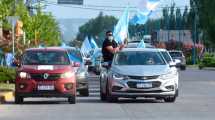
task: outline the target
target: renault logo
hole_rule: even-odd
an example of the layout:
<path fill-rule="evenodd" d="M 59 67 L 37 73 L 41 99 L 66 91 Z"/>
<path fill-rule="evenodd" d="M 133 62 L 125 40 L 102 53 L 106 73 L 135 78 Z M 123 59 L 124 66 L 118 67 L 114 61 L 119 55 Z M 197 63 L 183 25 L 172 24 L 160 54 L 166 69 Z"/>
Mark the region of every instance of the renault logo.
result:
<path fill-rule="evenodd" d="M 43 77 L 45 78 L 43 79 L 48 79 L 49 75 L 48 73 L 45 73 Z"/>

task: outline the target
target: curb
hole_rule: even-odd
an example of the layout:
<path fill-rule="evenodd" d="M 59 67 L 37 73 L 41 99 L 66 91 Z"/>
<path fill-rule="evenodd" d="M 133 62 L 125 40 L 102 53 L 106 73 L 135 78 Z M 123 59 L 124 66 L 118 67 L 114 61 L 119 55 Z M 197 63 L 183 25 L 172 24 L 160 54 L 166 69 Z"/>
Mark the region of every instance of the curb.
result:
<path fill-rule="evenodd" d="M 11 92 L 0 92 L 0 104 L 3 103 L 8 102 L 6 101 L 10 101 L 14 99 L 14 92 L 10 91 Z"/>

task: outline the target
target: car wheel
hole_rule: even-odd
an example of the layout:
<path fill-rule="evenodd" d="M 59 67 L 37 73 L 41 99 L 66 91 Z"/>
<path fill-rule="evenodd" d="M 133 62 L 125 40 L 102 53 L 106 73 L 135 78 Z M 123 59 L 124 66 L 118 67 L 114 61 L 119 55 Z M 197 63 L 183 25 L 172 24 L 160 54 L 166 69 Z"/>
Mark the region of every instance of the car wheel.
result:
<path fill-rule="evenodd" d="M 181 66 L 180 69 L 182 70 L 186 70 L 186 66 Z"/>
<path fill-rule="evenodd" d="M 85 88 L 87 89 L 80 90 L 79 92 L 81 96 L 89 96 L 89 88 Z"/>
<path fill-rule="evenodd" d="M 102 90 L 101 77 L 100 79 L 100 99 L 101 101 L 105 101 L 107 97 L 105 96 L 107 95 L 103 93 Z"/>
<path fill-rule="evenodd" d="M 176 96 L 167 96 L 169 97 L 165 97 L 164 100 L 166 102 L 170 103 L 174 103 L 176 99 Z"/>
<path fill-rule="evenodd" d="M 23 103 L 24 99 L 23 97 L 19 96 L 16 95 L 15 98 L 15 104 L 19 104 Z"/>
<path fill-rule="evenodd" d="M 76 102 L 76 96 L 72 96 L 68 98 L 68 102 L 71 104 L 75 104 Z"/>
<path fill-rule="evenodd" d="M 107 101 L 111 103 L 118 102 L 118 97 L 114 96 L 113 96 L 109 93 L 108 84 L 107 87 L 106 93 L 107 99 Z"/>

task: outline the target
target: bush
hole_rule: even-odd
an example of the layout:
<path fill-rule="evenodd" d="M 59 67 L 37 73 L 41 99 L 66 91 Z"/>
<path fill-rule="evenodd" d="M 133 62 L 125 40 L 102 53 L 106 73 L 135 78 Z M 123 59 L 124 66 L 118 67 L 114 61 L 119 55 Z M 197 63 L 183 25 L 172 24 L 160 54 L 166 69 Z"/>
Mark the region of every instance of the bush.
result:
<path fill-rule="evenodd" d="M 212 54 L 206 53 L 201 61 L 199 65 L 199 68 L 202 69 L 204 67 L 215 67 L 215 56 Z"/>
<path fill-rule="evenodd" d="M 15 68 L 4 67 L 0 66 L 0 83 L 5 83 L 9 81 L 10 83 L 14 83 L 15 82 L 15 78 L 16 74 Z"/>

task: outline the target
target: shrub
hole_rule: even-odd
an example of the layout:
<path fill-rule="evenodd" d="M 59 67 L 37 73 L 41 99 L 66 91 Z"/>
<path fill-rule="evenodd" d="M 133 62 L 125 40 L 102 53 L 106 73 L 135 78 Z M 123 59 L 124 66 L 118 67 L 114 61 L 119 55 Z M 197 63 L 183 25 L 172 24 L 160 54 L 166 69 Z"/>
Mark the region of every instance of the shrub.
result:
<path fill-rule="evenodd" d="M 4 83 L 8 81 L 11 83 L 14 83 L 15 82 L 15 78 L 16 74 L 15 68 L 4 67 L 0 66 L 0 82 Z"/>
<path fill-rule="evenodd" d="M 205 54 L 199 65 L 199 68 L 202 69 L 204 67 L 215 67 L 215 56 L 213 54 L 205 53 Z"/>

